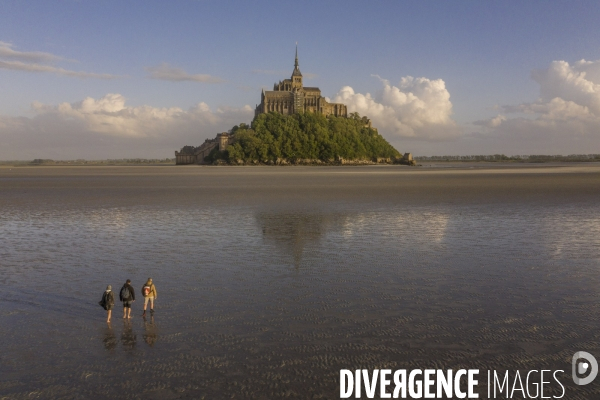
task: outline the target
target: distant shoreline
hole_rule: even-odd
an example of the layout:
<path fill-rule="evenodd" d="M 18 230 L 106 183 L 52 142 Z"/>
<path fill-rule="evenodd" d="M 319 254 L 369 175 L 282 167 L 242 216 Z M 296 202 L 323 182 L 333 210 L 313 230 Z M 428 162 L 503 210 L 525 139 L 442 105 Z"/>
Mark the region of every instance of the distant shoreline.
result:
<path fill-rule="evenodd" d="M 112 160 L 107 160 L 38 160 L 33 161 L 19 160 L 14 160 L 0 161 L 0 167 L 26 167 L 75 166 L 175 166 L 175 159 L 134 159 Z M 415 157 L 418 166 L 425 166 L 434 164 L 455 165 L 520 165 L 543 164 L 565 164 L 582 163 L 586 164 L 600 163 L 600 158 L 568 158 L 566 155 L 563 159 L 559 157 L 555 158 L 542 159 L 534 157 L 527 159 L 493 160 L 444 159 L 440 159 L 427 157 L 423 158 Z M 256 166 L 260 166 L 269 167 L 270 165 L 257 164 Z M 346 166 L 362 166 L 359 164 L 350 164 Z M 202 165 L 204 166 L 215 167 L 212 165 Z M 320 166 L 328 166 L 326 163 Z M 290 168 L 296 165 L 289 165 Z"/>
<path fill-rule="evenodd" d="M 27 162 L 15 163 L 0 161 L 0 170 L 3 175 L 9 171 L 27 170 L 32 171 L 39 170 L 40 174 L 53 173 L 52 170 L 71 171 L 76 174 L 97 171 L 102 174 L 115 170 L 130 171 L 136 175 L 138 170 L 143 174 L 161 170 L 169 174 L 181 172 L 187 174 L 196 171 L 203 173 L 210 171 L 222 171 L 227 174 L 234 170 L 243 171 L 258 171 L 278 173 L 293 173 L 312 170 L 324 172 L 328 170 L 335 171 L 374 171 L 405 171 L 405 173 L 427 173 L 435 171 L 443 172 L 456 171 L 471 172 L 500 171 L 541 171 L 550 168 L 556 171 L 586 168 L 593 170 L 600 168 L 600 162 L 506 162 L 491 162 L 431 161 L 417 162 L 417 166 L 412 166 L 396 164 L 348 165 L 294 165 L 280 166 L 258 165 L 175 165 L 175 163 L 88 163 L 84 164 L 72 163 L 62 163 L 35 165 Z"/>
<path fill-rule="evenodd" d="M 20 160 L 14 160 L 0 161 L 0 166 L 12 166 L 16 167 L 29 166 L 41 167 L 50 166 L 150 166 L 154 165 L 158 166 L 175 165 L 175 159 L 130 159 L 114 160 L 110 159 L 104 160 L 85 160 L 81 159 L 75 160 L 45 160 L 37 159 L 32 161 Z"/>

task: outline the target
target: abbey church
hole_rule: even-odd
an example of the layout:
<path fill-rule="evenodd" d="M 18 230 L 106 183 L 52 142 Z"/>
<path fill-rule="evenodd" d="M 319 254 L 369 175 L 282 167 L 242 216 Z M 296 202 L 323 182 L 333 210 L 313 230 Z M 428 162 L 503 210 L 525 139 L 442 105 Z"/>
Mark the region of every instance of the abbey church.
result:
<path fill-rule="evenodd" d="M 261 102 L 255 109 L 255 117 L 264 113 L 275 112 L 286 115 L 306 112 L 310 112 L 347 118 L 347 106 L 340 103 L 330 103 L 322 96 L 319 87 L 304 87 L 303 78 L 299 68 L 297 47 L 294 68 L 290 79 L 286 79 L 275 84 L 272 91 L 262 91 Z M 176 165 L 197 164 L 205 164 L 211 162 L 206 159 L 213 151 L 225 151 L 235 140 L 235 136 L 227 131 L 216 135 L 215 139 L 206 139 L 204 143 L 198 147 L 190 146 L 185 146 L 179 151 L 175 151 Z M 367 118 L 365 124 L 371 127 L 370 122 Z"/>
<path fill-rule="evenodd" d="M 321 90 L 316 87 L 305 87 L 298 63 L 298 49 L 296 48 L 295 65 L 290 79 L 285 79 L 275 84 L 272 91 L 262 91 L 260 104 L 255 107 L 255 119 L 250 126 L 244 123 L 233 127 L 230 131 L 217 134 L 214 139 L 207 139 L 199 147 L 185 146 L 179 151 L 175 151 L 176 165 L 197 164 L 230 165 L 340 165 L 347 164 L 358 165 L 384 163 L 392 163 L 416 165 L 410 153 L 406 153 L 404 157 L 379 134 L 366 116 L 360 117 L 356 112 L 348 118 L 347 105 L 339 103 L 330 103 L 321 94 Z M 275 121 L 274 131 L 269 131 L 271 125 L 270 121 Z M 300 125 L 301 120 L 307 122 L 304 127 Z M 285 120 L 285 127 L 277 123 Z M 292 122 L 292 126 L 288 126 L 288 122 Z"/>
<path fill-rule="evenodd" d="M 275 83 L 272 91 L 262 91 L 260 104 L 256 106 L 255 112 L 255 116 L 273 111 L 286 115 L 304 112 L 308 111 L 323 114 L 326 116 L 330 115 L 347 117 L 347 109 L 346 105 L 339 103 L 330 103 L 322 96 L 319 88 L 315 87 L 307 87 L 303 86 L 303 78 L 299 68 L 297 47 L 294 68 L 290 79 L 285 79 L 279 83 Z"/>

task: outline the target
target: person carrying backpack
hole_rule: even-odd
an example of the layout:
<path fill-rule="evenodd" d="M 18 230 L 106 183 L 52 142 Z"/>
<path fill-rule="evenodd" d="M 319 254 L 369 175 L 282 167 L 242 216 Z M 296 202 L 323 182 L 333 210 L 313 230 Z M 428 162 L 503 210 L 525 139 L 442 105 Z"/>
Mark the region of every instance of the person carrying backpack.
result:
<path fill-rule="evenodd" d="M 112 308 L 113 308 L 115 303 L 114 299 L 114 295 L 111 289 L 111 285 L 108 285 L 105 292 L 103 294 L 102 299 L 99 303 L 107 312 L 107 323 L 110 323 L 111 316 L 112 312 Z"/>
<path fill-rule="evenodd" d="M 149 278 L 142 288 L 142 293 L 144 297 L 144 305 L 142 317 L 146 316 L 146 310 L 148 302 L 150 302 L 150 312 L 152 316 L 154 313 L 154 301 L 157 296 L 157 292 L 154 284 L 151 278 Z"/>
<path fill-rule="evenodd" d="M 135 299 L 135 293 L 133 288 L 131 285 L 131 280 L 127 279 L 126 283 L 123 286 L 120 291 L 120 299 L 123 303 L 123 309 L 124 313 L 123 318 L 131 318 L 131 306 Z"/>

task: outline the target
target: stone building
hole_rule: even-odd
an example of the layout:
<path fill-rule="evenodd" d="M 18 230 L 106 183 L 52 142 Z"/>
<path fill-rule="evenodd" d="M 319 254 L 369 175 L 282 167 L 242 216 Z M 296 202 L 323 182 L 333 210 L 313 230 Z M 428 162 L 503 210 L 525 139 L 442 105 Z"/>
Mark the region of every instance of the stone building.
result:
<path fill-rule="evenodd" d="M 303 78 L 299 68 L 297 47 L 294 68 L 290 79 L 285 79 L 274 84 L 273 91 L 262 91 L 260 104 L 256 106 L 255 112 L 255 116 L 273 111 L 286 115 L 309 111 L 323 114 L 326 116 L 331 115 L 347 117 L 347 109 L 346 105 L 339 103 L 330 103 L 322 96 L 319 88 L 315 87 L 307 87 L 303 86 Z"/>
<path fill-rule="evenodd" d="M 215 139 L 206 139 L 203 144 L 195 148 L 191 146 L 187 146 L 181 149 L 181 151 L 175 151 L 176 165 L 199 164 L 207 164 L 204 160 L 211 152 L 213 149 L 218 148 L 219 152 L 225 150 L 229 144 L 233 141 L 233 137 L 225 131 L 216 135 Z"/>
<path fill-rule="evenodd" d="M 312 112 L 343 117 L 347 117 L 347 106 L 340 103 L 330 103 L 323 97 L 319 88 L 303 86 L 303 78 L 299 69 L 297 47 L 294 68 L 291 78 L 275 83 L 272 91 L 262 91 L 260 104 L 256 106 L 255 116 L 272 111 L 287 115 L 302 112 Z M 234 135 L 225 132 L 217 134 L 214 139 L 206 139 L 204 143 L 197 147 L 185 146 L 179 151 L 175 151 L 176 165 L 199 164 L 206 164 L 205 158 L 216 148 L 220 151 L 224 150 L 235 141 Z M 364 117 L 365 126 L 371 127 L 370 120 Z"/>

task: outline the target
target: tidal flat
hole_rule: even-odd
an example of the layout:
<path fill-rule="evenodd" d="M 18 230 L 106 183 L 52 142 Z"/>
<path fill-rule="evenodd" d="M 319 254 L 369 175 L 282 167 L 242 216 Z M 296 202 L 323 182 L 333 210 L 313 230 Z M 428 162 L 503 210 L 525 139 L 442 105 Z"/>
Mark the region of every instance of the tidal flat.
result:
<path fill-rule="evenodd" d="M 600 356 L 600 164 L 553 165 L 431 165 L 415 168 L 399 166 L 338 167 L 200 167 L 196 166 L 114 167 L 0 167 L 0 398 L 17 399 L 202 399 L 339 398 L 339 369 L 482 369 L 479 393 L 485 394 L 484 371 L 561 369 L 568 400 L 600 398 L 600 380 L 578 388 L 571 379 L 571 356 L 580 349 Z M 107 284 L 116 292 L 129 277 L 138 295 L 131 321 L 124 321 L 118 303 L 110 325 L 98 303 Z M 151 276 L 158 290 L 155 318 L 142 318 L 141 286 Z M 546 396 L 561 395 L 556 384 L 545 392 Z"/>

